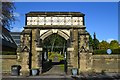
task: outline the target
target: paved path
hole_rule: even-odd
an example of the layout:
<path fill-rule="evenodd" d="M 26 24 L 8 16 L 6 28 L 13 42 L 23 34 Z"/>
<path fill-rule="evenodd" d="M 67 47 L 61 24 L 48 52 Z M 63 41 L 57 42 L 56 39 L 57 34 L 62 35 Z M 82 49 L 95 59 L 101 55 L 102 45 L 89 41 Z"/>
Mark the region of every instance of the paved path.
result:
<path fill-rule="evenodd" d="M 57 53 L 54 57 L 53 62 L 52 60 L 53 64 L 52 62 L 53 66 L 49 71 L 48 71 L 43 74 L 44 75 L 65 75 L 64 68 L 63 68 L 60 66 L 65 64 L 60 64 L 58 58 Z M 64 66 L 63 65 L 63 67 L 64 67 Z"/>
<path fill-rule="evenodd" d="M 60 76 L 54 75 L 50 76 L 46 75 L 48 76 L 31 76 L 27 77 L 19 76 L 9 76 L 3 77 L 3 79 L 1 80 L 120 80 L 120 76 L 113 77 L 111 76 L 104 76 L 106 75 L 100 76 L 89 76 L 87 77 L 83 76 L 79 76 L 73 77 L 69 75 L 70 76 L 65 75 L 67 76 Z"/>
<path fill-rule="evenodd" d="M 42 74 L 45 75 L 62 75 L 60 76 L 65 75 L 65 73 L 63 69 L 62 70 L 60 65 L 54 65 L 50 70 Z"/>
<path fill-rule="evenodd" d="M 76 77 L 71 75 L 66 75 L 62 76 L 56 75 L 51 75 L 41 76 L 43 75 L 35 76 L 5 76 L 1 77 L 4 78 L 1 80 L 120 80 L 120 74 L 119 73 L 115 74 L 117 73 L 113 74 L 109 73 L 110 74 L 103 75 L 99 74 L 95 75 L 96 74 L 92 75 L 83 74 L 81 75 L 77 75 Z"/>

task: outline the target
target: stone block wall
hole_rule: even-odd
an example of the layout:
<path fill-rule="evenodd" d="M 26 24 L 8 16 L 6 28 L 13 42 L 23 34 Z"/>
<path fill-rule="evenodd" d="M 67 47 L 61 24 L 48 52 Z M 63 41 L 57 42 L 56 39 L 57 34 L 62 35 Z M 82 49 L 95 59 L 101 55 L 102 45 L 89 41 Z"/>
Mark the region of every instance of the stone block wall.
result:
<path fill-rule="evenodd" d="M 79 58 L 80 62 L 79 60 L 80 64 L 79 62 L 80 68 L 79 69 L 79 73 L 84 72 L 86 72 L 91 71 L 92 65 L 92 53 L 85 52 L 81 52 L 83 53 L 80 53 L 80 60 Z"/>
<path fill-rule="evenodd" d="M 96 72 L 103 72 L 101 71 L 108 72 L 120 72 L 120 55 L 93 55 L 92 58 L 92 69 Z"/>
<path fill-rule="evenodd" d="M 2 61 L 2 66 L 1 64 L 2 68 L 2 73 L 5 74 L 10 74 L 11 72 L 11 67 L 12 65 L 16 65 L 17 63 L 17 56 L 15 55 L 2 55 L 2 58 L 0 58 L 0 61 Z"/>
<path fill-rule="evenodd" d="M 37 50 L 36 51 L 38 40 L 37 40 L 39 36 L 38 33 L 39 35 L 39 33 L 37 29 L 33 29 L 32 32 L 32 68 L 38 68 L 39 66 L 39 57 L 38 59 L 39 55 L 39 51 L 38 53 Z"/>
<path fill-rule="evenodd" d="M 74 68 L 78 68 L 78 31 L 79 30 L 75 29 L 73 31 L 73 39 L 74 37 L 73 42 L 73 47 L 74 49 L 72 53 L 71 54 L 72 61 L 72 65 Z"/>

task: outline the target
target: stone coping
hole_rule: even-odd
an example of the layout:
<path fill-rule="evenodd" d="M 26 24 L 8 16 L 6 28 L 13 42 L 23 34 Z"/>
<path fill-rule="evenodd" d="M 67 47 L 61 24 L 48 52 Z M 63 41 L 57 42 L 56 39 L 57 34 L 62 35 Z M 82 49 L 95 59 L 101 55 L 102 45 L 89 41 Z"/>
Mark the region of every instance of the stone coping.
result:
<path fill-rule="evenodd" d="M 28 29 L 37 29 L 35 28 L 42 29 L 83 29 L 87 28 L 83 25 L 27 25 L 23 28 Z"/>
<path fill-rule="evenodd" d="M 120 59 L 120 55 L 92 55 L 93 59 L 95 58 L 99 59 L 104 58 L 111 58 L 112 60 L 112 58 L 116 59 L 114 58 L 119 59 Z"/>
<path fill-rule="evenodd" d="M 17 57 L 17 55 L 2 55 L 2 57 L 0 59 L 16 59 Z"/>

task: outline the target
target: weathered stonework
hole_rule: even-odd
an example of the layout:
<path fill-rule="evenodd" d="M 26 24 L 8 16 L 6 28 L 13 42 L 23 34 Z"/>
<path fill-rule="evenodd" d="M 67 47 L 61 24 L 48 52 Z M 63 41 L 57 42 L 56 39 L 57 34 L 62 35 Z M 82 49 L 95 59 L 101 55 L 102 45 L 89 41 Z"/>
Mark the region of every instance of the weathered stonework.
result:
<path fill-rule="evenodd" d="M 79 24 L 81 25 L 76 25 L 76 23 L 71 23 L 74 25 L 67 25 L 67 23 L 63 25 L 55 25 L 53 24 L 55 23 L 51 23 L 54 25 L 45 25 L 38 26 L 34 25 L 30 25 L 30 23 L 27 23 L 28 25 L 27 24 L 21 35 L 21 38 L 25 38 L 23 39 L 25 40 L 21 39 L 22 44 L 21 42 L 21 47 L 27 46 L 30 50 L 28 57 L 30 59 L 25 59 L 27 60 L 25 61 L 29 60 L 29 67 L 30 69 L 35 68 L 40 68 L 41 70 L 42 64 L 42 57 L 41 59 L 42 55 L 42 46 L 43 47 L 42 43 L 46 37 L 48 37 L 50 35 L 55 33 L 61 36 L 67 40 L 67 45 L 68 49 L 67 54 L 67 61 L 68 71 L 71 71 L 71 68 L 81 68 L 79 67 L 80 63 L 79 65 L 80 56 L 79 52 L 83 46 L 86 49 L 84 50 L 89 50 L 88 44 L 85 43 L 88 41 L 89 41 L 89 36 L 85 29 L 84 22 L 83 23 L 84 24 L 81 24 L 82 22 Z M 75 17 L 75 15 L 73 14 L 77 14 L 76 15 L 76 17 L 80 17 L 80 21 L 81 20 L 85 21 L 82 19 L 81 18 L 85 16 L 80 14 L 82 13 L 72 13 L 71 15 L 74 17 Z M 24 64 L 23 62 L 22 67 L 27 66 L 28 66 L 25 62 Z M 31 15 L 31 12 L 29 17 L 32 16 L 33 14 Z M 72 19 L 76 19 L 78 18 L 69 18 Z M 25 60 L 23 56 L 23 59 L 21 60 Z M 24 70 L 28 68 L 28 67 L 24 69 L 22 70 Z M 81 59 L 85 59 L 83 58 L 85 57 L 81 58 Z M 36 15 L 39 13 L 35 14 L 37 13 L 34 14 Z M 57 14 L 56 12 L 55 15 Z M 68 50 L 71 49 L 73 50 Z M 26 55 L 24 54 L 25 57 Z M 68 14 L 70 15 L 70 13 Z M 65 19 L 67 19 L 66 17 Z M 47 22 L 46 24 L 48 24 Z M 40 48 L 41 50 L 39 50 Z M 62 13 L 61 14 L 62 16 Z M 66 14 L 67 16 L 67 13 Z"/>
<path fill-rule="evenodd" d="M 23 52 L 22 55 L 22 59 L 21 66 L 22 64 L 21 74 L 24 76 L 29 76 L 30 75 L 29 62 L 29 52 Z"/>
<path fill-rule="evenodd" d="M 40 74 L 42 71 L 42 64 L 43 42 L 45 38 L 50 36 L 50 35 L 54 34 L 54 33 L 59 35 L 64 38 L 67 42 L 67 73 L 70 74 L 71 74 L 71 69 L 74 68 L 78 68 L 79 72 L 88 72 L 93 70 L 94 71 L 98 72 L 104 69 L 102 65 L 99 65 L 102 67 L 97 67 L 97 65 L 96 64 L 100 62 L 102 64 L 103 62 L 104 64 L 106 60 L 103 59 L 104 60 L 97 59 L 92 54 L 90 51 L 89 44 L 89 33 L 85 30 L 86 28 L 84 25 L 84 21 L 85 20 L 80 19 L 85 16 L 80 13 L 69 13 L 70 16 L 71 14 L 71 17 L 68 16 L 68 13 L 64 13 L 64 17 L 66 15 L 67 18 L 63 18 L 66 19 L 68 18 L 73 19 L 70 23 L 72 25 L 68 25 L 67 21 L 69 21 L 70 20 L 65 20 L 64 22 L 64 26 L 61 22 L 61 25 L 60 23 L 56 25 L 55 24 L 54 22 L 50 22 L 50 24 L 48 24 L 49 22 L 44 23 L 43 25 L 39 24 L 35 24 L 38 22 L 32 23 L 31 24 L 30 20 L 27 21 L 29 21 L 24 28 L 24 29 L 21 35 L 21 48 L 23 49 L 22 53 L 21 51 L 22 57 L 21 63 L 22 68 L 21 72 L 26 73 L 30 74 L 29 73 L 32 68 L 37 68 L 40 70 Z M 28 15 L 26 16 L 30 18 L 34 16 L 34 18 L 40 16 L 44 15 L 47 17 L 51 17 L 51 19 L 54 19 L 55 17 L 56 16 L 61 18 L 63 14 L 62 12 L 60 13 L 54 13 L 56 14 L 50 13 L 36 13 L 32 12 L 27 14 Z M 79 17 L 79 20 L 75 20 L 75 22 L 71 22 L 74 21 L 75 17 Z M 26 46 L 28 50 L 28 52 L 24 51 L 24 48 Z M 78 24 L 77 26 L 76 21 L 80 22 L 79 26 Z M 116 69 L 111 69 L 107 71 L 111 71 Z M 119 61 L 120 60 L 115 60 L 115 62 Z M 55 20 L 51 20 L 49 21 L 53 21 Z M 56 23 L 59 22 L 58 20 Z M 82 25 L 80 24 L 83 23 Z M 58 19 L 57 17 L 56 19 Z M 34 21 L 36 20 L 32 20 Z M 46 21 L 45 19 L 44 21 Z M 79 21 L 81 20 L 81 22 Z M 100 58 L 102 59 L 102 57 Z M 104 65 L 106 65 L 105 63 Z M 116 68 L 118 68 L 117 66 Z M 71 18 L 72 17 L 74 18 Z M 27 25 L 28 24 L 30 25 Z M 107 69 L 107 66 L 106 67 Z"/>
<path fill-rule="evenodd" d="M 7 75 L 11 75 L 11 67 L 12 65 L 16 65 L 17 63 L 17 56 L 15 55 L 2 55 L 2 57 L 0 57 L 0 60 L 2 64 L 1 63 L 0 67 L 3 69 L 1 70 L 2 76 Z"/>
<path fill-rule="evenodd" d="M 39 67 L 38 62 L 39 64 L 38 59 L 38 55 L 39 55 L 37 51 L 36 52 L 37 44 L 36 46 L 37 42 L 37 36 L 36 32 L 37 34 L 37 29 L 33 29 L 32 32 L 32 68 L 34 68 Z"/>
<path fill-rule="evenodd" d="M 80 66 L 79 73 L 83 72 L 87 72 L 91 71 L 92 67 L 92 53 L 84 52 L 80 52 L 80 59 L 79 63 L 80 61 Z"/>
<path fill-rule="evenodd" d="M 106 72 L 109 72 L 120 73 L 120 64 L 119 66 L 120 62 L 120 55 L 93 55 L 92 58 L 92 69 L 96 72 L 104 72 L 102 71 Z"/>
<path fill-rule="evenodd" d="M 22 67 L 21 70 L 21 75 L 25 76 L 29 76 L 30 74 L 30 69 L 31 63 L 30 62 L 31 56 L 30 58 L 31 52 L 30 54 L 31 50 L 31 30 L 24 30 L 21 34 L 21 53 L 19 53 L 18 57 L 20 58 L 17 60 Z"/>

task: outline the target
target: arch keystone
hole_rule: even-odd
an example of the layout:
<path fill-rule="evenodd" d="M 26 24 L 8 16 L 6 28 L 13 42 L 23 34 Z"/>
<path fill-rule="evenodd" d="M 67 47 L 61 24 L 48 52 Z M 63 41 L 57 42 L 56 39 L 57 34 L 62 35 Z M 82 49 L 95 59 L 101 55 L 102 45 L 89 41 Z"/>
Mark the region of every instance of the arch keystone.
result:
<path fill-rule="evenodd" d="M 56 29 L 52 29 L 53 34 L 54 33 L 57 33 L 59 31 Z"/>

